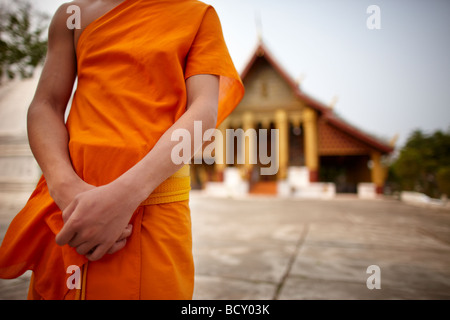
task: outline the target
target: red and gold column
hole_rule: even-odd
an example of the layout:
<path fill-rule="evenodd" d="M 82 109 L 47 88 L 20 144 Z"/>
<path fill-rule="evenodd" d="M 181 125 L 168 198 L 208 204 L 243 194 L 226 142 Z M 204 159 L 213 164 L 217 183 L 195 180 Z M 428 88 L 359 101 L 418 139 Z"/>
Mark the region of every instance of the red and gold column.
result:
<path fill-rule="evenodd" d="M 312 109 L 306 106 L 303 111 L 303 124 L 304 134 L 305 156 L 305 163 L 309 170 L 310 178 L 310 182 L 317 182 L 318 180 L 319 161 L 318 150 L 318 134 L 317 117 L 317 113 Z"/>
<path fill-rule="evenodd" d="M 371 173 L 372 181 L 375 185 L 377 194 L 382 194 L 386 176 L 386 169 L 383 165 L 381 159 L 381 153 L 374 150 L 371 154 L 372 166 Z"/>
<path fill-rule="evenodd" d="M 243 128 L 245 135 L 244 143 L 243 146 L 244 150 L 243 150 L 245 157 L 244 171 L 244 175 L 248 180 L 253 167 L 256 163 L 257 139 L 256 135 L 254 131 L 254 117 L 252 112 L 248 111 L 243 114 L 242 118 Z"/>
<path fill-rule="evenodd" d="M 223 182 L 224 176 L 224 172 L 226 168 L 226 130 L 229 126 L 229 119 L 225 119 L 218 128 L 222 135 L 222 139 L 217 139 L 215 142 L 215 173 L 217 181 Z"/>
<path fill-rule="evenodd" d="M 275 113 L 275 125 L 279 132 L 279 150 L 278 161 L 279 167 L 278 176 L 278 180 L 283 180 L 287 178 L 287 173 L 289 157 L 289 126 L 287 112 L 284 110 L 277 110 Z"/>

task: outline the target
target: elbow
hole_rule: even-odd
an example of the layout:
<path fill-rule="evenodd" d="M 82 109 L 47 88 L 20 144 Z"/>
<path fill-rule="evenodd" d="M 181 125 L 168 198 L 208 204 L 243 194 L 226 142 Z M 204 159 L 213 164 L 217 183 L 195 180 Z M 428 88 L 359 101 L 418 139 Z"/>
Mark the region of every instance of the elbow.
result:
<path fill-rule="evenodd" d="M 217 126 L 217 112 L 209 112 L 208 114 L 203 117 L 202 118 L 202 122 L 203 130 L 215 129 Z"/>
<path fill-rule="evenodd" d="M 210 104 L 207 108 L 208 112 L 207 113 L 207 127 L 210 128 L 216 128 L 218 117 L 218 101 L 216 102 L 210 102 Z"/>
<path fill-rule="evenodd" d="M 35 116 L 39 111 L 37 105 L 33 102 L 32 102 L 29 107 L 27 111 L 27 125 L 29 126 L 31 122 L 32 122 L 35 117 Z"/>
<path fill-rule="evenodd" d="M 202 105 L 197 105 L 190 108 L 189 108 L 193 117 L 194 121 L 201 121 L 203 130 L 211 129 L 216 128 L 218 116 L 218 106 L 217 104 L 211 105 L 211 103 L 206 104 L 206 103 Z"/>
<path fill-rule="evenodd" d="M 213 109 L 210 115 L 209 123 L 208 124 L 209 128 L 216 128 L 217 124 L 218 116 L 218 105 L 216 105 Z"/>
<path fill-rule="evenodd" d="M 28 109 L 27 114 L 27 121 L 32 121 L 34 118 L 43 114 L 53 114 L 59 118 L 64 119 L 65 115 L 65 107 L 60 107 L 61 104 L 57 104 L 50 99 L 44 99 L 40 98 L 38 99 L 34 99 L 31 103 Z"/>
<path fill-rule="evenodd" d="M 28 127 L 37 117 L 43 113 L 43 107 L 45 107 L 43 103 L 40 103 L 35 100 L 33 100 L 30 105 L 27 111 L 27 123 Z"/>

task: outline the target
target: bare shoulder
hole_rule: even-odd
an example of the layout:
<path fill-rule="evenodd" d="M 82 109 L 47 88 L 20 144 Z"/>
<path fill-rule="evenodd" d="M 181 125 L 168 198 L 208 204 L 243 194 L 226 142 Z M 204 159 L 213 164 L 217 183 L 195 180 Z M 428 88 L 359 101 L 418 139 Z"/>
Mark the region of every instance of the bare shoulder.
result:
<path fill-rule="evenodd" d="M 58 20 L 62 20 L 66 19 L 72 15 L 77 9 L 81 12 L 88 12 L 91 8 L 95 6 L 98 1 L 80 0 L 73 0 L 75 1 L 71 1 L 61 4 L 55 13 L 53 19 Z"/>
<path fill-rule="evenodd" d="M 50 33 L 54 35 L 66 38 L 70 38 L 75 48 L 81 34 L 86 27 L 88 25 L 110 8 L 121 2 L 121 0 L 73 0 L 60 5 L 53 17 L 50 29 Z"/>
<path fill-rule="evenodd" d="M 55 25 L 59 26 L 65 24 L 72 11 L 71 10 L 71 6 L 75 6 L 80 8 L 84 5 L 85 1 L 81 0 L 76 0 L 78 1 L 73 1 L 64 3 L 58 7 L 58 8 L 54 14 L 52 20 L 52 24 Z"/>
<path fill-rule="evenodd" d="M 64 3 L 59 7 L 66 11 L 70 8 L 68 7 L 74 6 L 78 7 L 83 10 L 85 9 L 89 9 L 89 7 L 94 5 L 99 1 L 95 0 L 93 1 L 85 0 L 75 0 Z"/>
<path fill-rule="evenodd" d="M 77 40 L 84 26 L 82 17 L 84 12 L 89 12 L 92 5 L 97 3 L 101 0 L 75 0 L 73 1 L 69 1 L 60 5 L 53 16 L 49 29 L 48 46 L 50 52 L 63 50 L 67 52 L 71 51 L 75 51 Z"/>

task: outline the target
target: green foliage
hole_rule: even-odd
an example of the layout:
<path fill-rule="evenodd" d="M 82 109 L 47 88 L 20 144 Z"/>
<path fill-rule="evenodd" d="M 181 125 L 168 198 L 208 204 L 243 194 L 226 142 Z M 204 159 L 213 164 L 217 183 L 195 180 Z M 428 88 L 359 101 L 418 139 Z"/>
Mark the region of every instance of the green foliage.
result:
<path fill-rule="evenodd" d="M 5 5 L 0 8 L 0 81 L 6 77 L 12 79 L 19 75 L 23 78 L 31 77 L 35 68 L 43 61 L 46 53 L 47 41 L 45 37 L 46 26 L 43 24 L 48 20 L 48 16 L 34 10 L 28 1 L 15 1 L 9 3 L 7 8 Z"/>
<path fill-rule="evenodd" d="M 432 197 L 437 198 L 444 194 L 450 195 L 450 130 L 446 133 L 439 131 L 434 132 L 433 134 L 427 135 L 418 130 L 412 133 L 407 142 L 400 152 L 398 159 L 392 165 L 389 171 L 389 180 L 398 185 L 401 190 L 415 191 L 424 193 Z"/>

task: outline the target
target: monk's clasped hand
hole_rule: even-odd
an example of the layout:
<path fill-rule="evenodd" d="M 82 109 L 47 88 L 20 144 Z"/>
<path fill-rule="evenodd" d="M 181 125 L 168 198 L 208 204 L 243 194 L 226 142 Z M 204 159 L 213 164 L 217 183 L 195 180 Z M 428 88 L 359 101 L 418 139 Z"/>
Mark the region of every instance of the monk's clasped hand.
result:
<path fill-rule="evenodd" d="M 111 254 L 120 250 L 125 247 L 127 239 L 132 234 L 132 227 L 129 222 L 138 205 L 132 201 L 132 197 L 127 196 L 127 193 L 122 191 L 113 184 L 110 184 L 84 192 L 76 196 L 63 212 L 63 219 L 65 223 L 59 234 L 56 237 L 56 243 L 61 246 L 67 244 L 75 249 L 79 254 L 84 255 L 91 261 L 95 261 L 100 259 L 107 253 Z"/>

